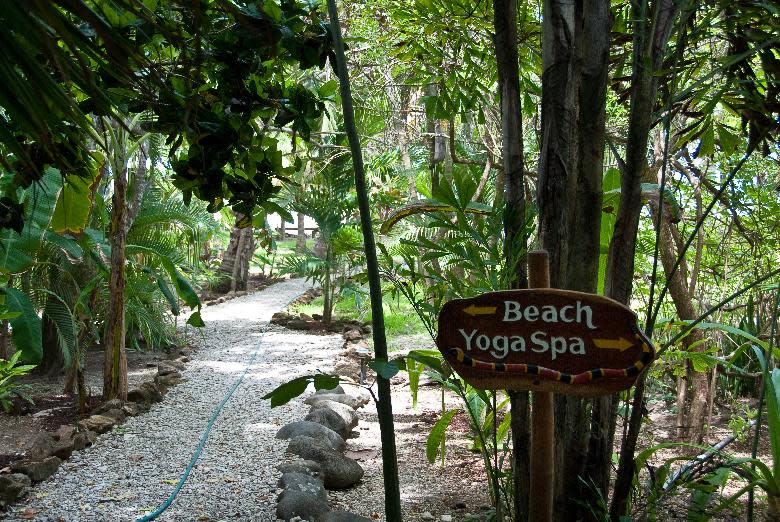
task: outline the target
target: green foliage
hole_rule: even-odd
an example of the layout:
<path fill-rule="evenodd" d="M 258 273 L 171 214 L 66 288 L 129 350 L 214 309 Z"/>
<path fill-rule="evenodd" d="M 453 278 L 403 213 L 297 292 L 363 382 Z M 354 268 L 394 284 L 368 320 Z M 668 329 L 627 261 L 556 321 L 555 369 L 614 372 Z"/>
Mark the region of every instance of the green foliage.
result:
<path fill-rule="evenodd" d="M 315 390 L 329 390 L 335 388 L 339 383 L 339 377 L 323 374 L 313 374 L 299 377 L 280 385 L 270 392 L 262 397 L 263 400 L 271 400 L 271 408 L 283 405 L 304 393 L 309 385 L 313 384 Z"/>
<path fill-rule="evenodd" d="M 459 411 L 457 408 L 443 413 L 439 420 L 435 424 L 428 436 L 426 443 L 426 456 L 429 462 L 433 464 L 441 450 L 441 464 L 444 465 L 445 461 L 445 455 L 443 442 L 446 430 L 454 417 Z"/>
<path fill-rule="evenodd" d="M 27 296 L 22 292 L 13 288 L 2 288 L 2 293 L 5 297 L 5 301 L 10 311 L 20 314 L 11 320 L 10 324 L 13 331 L 13 339 L 19 355 L 24 357 L 24 360 L 37 365 L 42 358 L 43 350 L 41 340 L 41 321 Z"/>
<path fill-rule="evenodd" d="M 12 398 L 19 397 L 32 402 L 30 398 L 24 392 L 25 388 L 14 381 L 27 374 L 35 368 L 35 365 L 27 365 L 21 364 L 22 352 L 17 352 L 8 360 L 0 359 L 0 404 L 6 412 L 10 412 L 12 405 Z"/>

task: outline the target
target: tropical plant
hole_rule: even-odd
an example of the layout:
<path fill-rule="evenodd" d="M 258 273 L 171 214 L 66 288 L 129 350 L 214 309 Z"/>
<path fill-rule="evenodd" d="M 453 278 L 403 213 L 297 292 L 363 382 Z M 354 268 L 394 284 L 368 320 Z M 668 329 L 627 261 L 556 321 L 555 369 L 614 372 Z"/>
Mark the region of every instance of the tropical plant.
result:
<path fill-rule="evenodd" d="M 354 226 L 354 214 L 357 208 L 352 182 L 349 158 L 340 151 L 324 159 L 324 166 L 307 180 L 307 186 L 287 186 L 290 207 L 295 211 L 311 217 L 318 226 L 319 236 L 314 248 L 303 255 L 289 256 L 282 261 L 280 272 L 296 274 L 314 280 L 322 287 L 324 297 L 323 322 L 330 323 L 336 298 L 362 263 L 362 241 L 359 230 Z"/>
<path fill-rule="evenodd" d="M 28 374 L 36 365 L 23 365 L 20 359 L 22 354 L 21 352 L 17 352 L 8 360 L 0 359 L 0 404 L 7 413 L 12 409 L 13 405 L 12 401 L 15 396 L 31 402 L 33 402 L 25 392 L 25 386 L 14 382 L 18 378 Z"/>

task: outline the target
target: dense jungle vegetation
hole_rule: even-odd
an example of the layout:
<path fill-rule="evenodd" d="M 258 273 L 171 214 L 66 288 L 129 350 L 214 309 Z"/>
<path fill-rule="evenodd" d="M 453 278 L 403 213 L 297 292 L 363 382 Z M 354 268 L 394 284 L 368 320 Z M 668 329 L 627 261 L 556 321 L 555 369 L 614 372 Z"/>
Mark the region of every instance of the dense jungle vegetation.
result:
<path fill-rule="evenodd" d="M 195 311 L 186 322 L 198 328 L 202 295 L 246 289 L 251 274 L 307 276 L 321 285 L 324 295 L 315 305 L 327 323 L 337 316 L 374 318 L 375 333 L 387 331 L 390 361 L 377 349 L 378 381 L 405 370 L 416 379 L 423 370 L 462 398 L 481 440 L 497 520 L 525 520 L 528 514 L 529 416 L 533 408 L 527 392 L 486 393 L 467 386 L 433 350 L 394 351 L 396 335 L 436 336 L 436 316 L 446 300 L 527 285 L 526 252 L 541 248 L 551 255 L 551 286 L 606 295 L 633 308 L 658 349 L 658 358 L 629 392 L 590 399 L 556 396 L 555 442 L 556 520 L 621 520 L 641 507 L 650 519 L 672 489 L 691 489 L 690 521 L 732 509 L 751 519 L 755 492 L 772 520 L 780 520 L 780 371 L 776 367 L 780 294 L 780 5 L 752 0 L 522 1 L 504 0 L 420 0 L 339 2 L 347 69 L 336 67 L 338 45 L 325 2 L 289 0 L 55 0 L 5 3 L 0 13 L 0 153 L 0 400 L 10 408 L 22 373 L 67 374 L 66 390 L 84 402 L 82 364 L 88 350 L 104 351 L 104 399 L 127 396 L 126 350 L 165 350 L 177 343 L 176 319 L 183 308 Z M 735 436 L 754 440 L 752 458 L 729 458 L 726 451 L 677 476 L 674 459 L 648 471 L 645 464 L 657 447 L 642 450 L 641 425 L 654 405 L 676 411 L 676 447 L 686 454 L 702 453 L 715 410 L 728 413 Z M 385 326 L 377 327 L 377 295 L 370 296 L 354 147 L 338 73 L 348 73 L 384 298 Z M 393 483 L 390 465 L 385 470 L 388 520 L 395 520 Z M 452 413 L 444 412 L 431 443 L 434 458 Z M 268 223 L 271 215 L 299 225 L 281 234 Z M 316 225 L 316 237 L 306 240 L 305 216 Z M 770 450 L 757 459 L 758 443 L 768 440 Z"/>

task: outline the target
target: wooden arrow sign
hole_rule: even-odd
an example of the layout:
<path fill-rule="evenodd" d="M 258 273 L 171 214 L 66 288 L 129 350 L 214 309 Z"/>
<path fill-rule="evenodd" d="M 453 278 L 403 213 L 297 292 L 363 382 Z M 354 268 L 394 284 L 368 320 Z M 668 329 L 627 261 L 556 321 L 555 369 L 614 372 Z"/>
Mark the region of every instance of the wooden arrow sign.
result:
<path fill-rule="evenodd" d="M 445 304 L 439 316 L 437 345 L 454 370 L 475 387 L 485 389 L 509 389 L 543 391 L 579 395 L 596 395 L 612 393 L 629 388 L 640 373 L 655 357 L 654 348 L 638 327 L 636 315 L 627 307 L 604 296 L 553 289 L 534 289 L 487 293 L 474 298 L 453 300 Z"/>

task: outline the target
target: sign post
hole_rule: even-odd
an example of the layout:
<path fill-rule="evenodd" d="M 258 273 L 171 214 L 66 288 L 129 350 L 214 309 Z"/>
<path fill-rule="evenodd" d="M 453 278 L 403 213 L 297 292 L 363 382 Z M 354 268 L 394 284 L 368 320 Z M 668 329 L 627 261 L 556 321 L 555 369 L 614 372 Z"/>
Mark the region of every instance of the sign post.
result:
<path fill-rule="evenodd" d="M 548 391 L 532 391 L 532 395 L 530 476 L 529 499 L 529 522 L 548 522 L 552 521 L 554 472 L 554 406 L 553 393 Z M 547 251 L 536 251 L 528 253 L 528 272 L 530 288 L 549 288 L 549 261 Z"/>
<path fill-rule="evenodd" d="M 554 412 L 553 393 L 586 396 L 612 394 L 630 387 L 644 368 L 651 363 L 655 355 L 653 344 L 638 327 L 636 314 L 628 307 L 604 296 L 550 288 L 548 253 L 540 251 L 528 254 L 529 289 L 492 292 L 468 299 L 455 299 L 444 304 L 439 316 L 437 346 L 451 366 L 466 382 L 479 389 L 528 390 L 532 392 L 532 423 L 529 514 L 531 522 L 549 522 L 552 517 L 554 457 Z"/>

